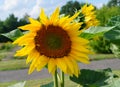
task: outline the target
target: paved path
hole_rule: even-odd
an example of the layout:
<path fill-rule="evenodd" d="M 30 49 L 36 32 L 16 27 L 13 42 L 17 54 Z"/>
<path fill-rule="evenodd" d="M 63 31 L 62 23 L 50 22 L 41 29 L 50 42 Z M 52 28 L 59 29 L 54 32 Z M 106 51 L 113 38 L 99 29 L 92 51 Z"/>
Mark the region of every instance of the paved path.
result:
<path fill-rule="evenodd" d="M 15 81 L 27 80 L 30 79 L 28 80 L 33 79 L 39 79 L 42 78 L 40 79 L 47 78 L 51 77 L 51 74 L 48 73 L 47 69 L 44 69 L 40 72 L 35 72 L 30 75 L 27 74 L 28 70 L 29 69 L 22 69 L 24 70 L 19 70 L 5 71 L 0 71 L 0 82 L 4 82 Z M 101 69 L 110 68 L 114 70 L 120 70 L 120 59 L 108 59 L 110 60 L 105 59 L 107 60 L 93 61 L 89 64 L 88 65 L 82 64 L 80 63 L 79 65 L 81 69 Z"/>

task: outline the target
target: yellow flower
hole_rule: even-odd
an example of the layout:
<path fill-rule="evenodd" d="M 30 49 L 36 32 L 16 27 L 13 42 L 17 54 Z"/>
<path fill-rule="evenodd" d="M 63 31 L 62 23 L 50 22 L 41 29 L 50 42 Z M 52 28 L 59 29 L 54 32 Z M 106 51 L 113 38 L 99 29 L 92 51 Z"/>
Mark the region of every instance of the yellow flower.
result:
<path fill-rule="evenodd" d="M 90 51 L 88 49 L 88 41 L 77 36 L 80 35 L 81 31 L 79 31 L 79 27 L 80 28 L 82 23 L 77 23 L 73 21 L 79 14 L 80 12 L 75 13 L 72 17 L 67 16 L 59 18 L 59 8 L 57 8 L 49 18 L 48 18 L 44 12 L 44 11 L 42 8 L 40 15 L 40 20 L 38 21 L 31 18 L 29 18 L 30 24 L 28 24 L 24 26 L 19 27 L 20 29 L 25 30 L 29 30 L 29 32 L 23 36 L 14 41 L 14 44 L 17 44 L 24 47 L 21 50 L 17 51 L 16 56 L 23 56 L 28 55 L 26 62 L 27 64 L 30 63 L 31 63 L 29 71 L 29 74 L 33 72 L 36 68 L 37 71 L 39 71 L 44 67 L 47 65 L 48 67 L 48 71 L 53 74 L 54 74 L 56 69 L 59 68 L 66 74 L 78 76 L 79 72 L 79 68 L 77 62 L 78 61 L 82 62 L 83 63 L 89 63 L 89 59 L 87 55 L 88 55 Z"/>
<path fill-rule="evenodd" d="M 92 26 L 97 26 L 99 23 L 97 19 L 96 18 L 95 12 L 94 9 L 95 9 L 93 5 L 91 5 L 87 6 L 87 4 L 83 6 L 81 10 L 83 15 L 85 16 L 85 22 L 86 26 L 85 29 L 87 29 Z"/>

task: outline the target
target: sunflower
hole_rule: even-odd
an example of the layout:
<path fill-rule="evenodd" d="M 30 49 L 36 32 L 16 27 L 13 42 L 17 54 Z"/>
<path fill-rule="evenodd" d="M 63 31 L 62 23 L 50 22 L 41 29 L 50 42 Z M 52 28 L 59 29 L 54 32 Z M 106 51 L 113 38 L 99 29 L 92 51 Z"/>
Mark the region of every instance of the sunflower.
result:
<path fill-rule="evenodd" d="M 80 28 L 82 23 L 77 23 L 73 21 L 80 13 L 80 12 L 75 13 L 72 17 L 66 16 L 60 18 L 59 13 L 59 8 L 57 8 L 52 14 L 49 18 L 48 18 L 44 12 L 44 11 L 42 8 L 41 11 L 39 21 L 31 18 L 29 18 L 30 24 L 25 25 L 20 27 L 19 28 L 23 30 L 28 30 L 29 32 L 16 40 L 15 40 L 13 44 L 18 44 L 19 46 L 23 46 L 23 48 L 17 51 L 15 55 L 16 56 L 23 56 L 27 55 L 27 59 L 26 62 L 27 64 L 30 63 L 29 74 L 33 72 L 36 68 L 37 71 L 43 70 L 41 69 L 46 66 L 48 67 L 49 74 L 50 73 L 54 74 L 56 69 L 58 68 L 62 70 L 66 74 L 78 76 L 79 72 L 79 68 L 77 62 L 78 61 L 82 62 L 83 63 L 89 63 L 89 59 L 87 55 L 91 52 L 88 49 L 88 41 L 80 37 L 77 36 L 80 35 L 81 31 L 79 31 L 79 27 Z"/>
<path fill-rule="evenodd" d="M 85 29 L 87 29 L 92 26 L 96 26 L 100 23 L 99 22 L 96 18 L 95 12 L 94 9 L 95 9 L 93 5 L 92 4 L 88 6 L 86 5 L 88 4 L 84 5 L 81 9 L 81 11 L 85 18 L 85 26 L 86 24 Z"/>

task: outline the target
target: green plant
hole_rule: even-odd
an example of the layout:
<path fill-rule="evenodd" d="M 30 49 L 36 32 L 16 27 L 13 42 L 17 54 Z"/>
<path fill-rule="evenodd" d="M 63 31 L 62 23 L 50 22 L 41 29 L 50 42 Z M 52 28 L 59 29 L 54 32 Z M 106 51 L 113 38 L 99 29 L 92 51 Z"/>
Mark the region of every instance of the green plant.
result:
<path fill-rule="evenodd" d="M 113 29 L 105 33 L 105 35 L 104 35 L 106 39 L 110 41 L 112 44 L 111 45 L 111 49 L 113 53 L 117 56 L 120 56 L 120 16 L 114 16 L 116 17 L 112 17 L 107 24 L 107 26 L 115 26 Z"/>
<path fill-rule="evenodd" d="M 92 40 L 90 41 L 90 45 L 92 49 L 95 53 L 102 53 L 107 54 L 112 53 L 110 47 L 110 42 L 107 40 L 102 36 L 100 37 L 96 37 Z"/>
<path fill-rule="evenodd" d="M 3 36 L 13 41 L 19 37 L 23 35 L 24 34 L 20 31 L 22 30 L 17 29 L 10 31 L 11 32 L 0 34 Z"/>
<path fill-rule="evenodd" d="M 13 48 L 15 46 L 10 42 L 6 42 L 8 43 L 4 43 L 0 46 L 0 50 L 3 51 L 7 51 Z"/>
<path fill-rule="evenodd" d="M 103 36 L 104 33 L 109 31 L 110 30 L 114 28 L 114 26 L 110 27 L 102 27 L 98 26 L 100 27 L 92 27 L 88 29 L 83 31 L 83 32 L 80 36 L 82 37 L 90 40 L 91 49 L 95 52 L 98 53 L 111 53 L 110 46 L 109 47 L 110 43 L 110 42 L 106 40 Z"/>
<path fill-rule="evenodd" d="M 120 7 L 116 6 L 112 7 L 108 7 L 104 5 L 104 6 L 96 11 L 97 17 L 97 18 L 100 22 L 100 25 L 105 26 L 108 22 L 109 19 L 114 16 L 120 15 Z"/>
<path fill-rule="evenodd" d="M 26 82 L 24 81 L 25 82 L 20 82 L 13 85 L 7 87 L 24 87 Z"/>
<path fill-rule="evenodd" d="M 111 69 L 107 68 L 109 69 L 100 70 L 98 71 L 83 69 L 81 71 L 81 75 L 80 73 L 78 78 L 74 76 L 72 77 L 71 75 L 70 79 L 75 82 L 79 84 L 80 85 L 82 85 L 84 87 L 118 87 L 120 84 L 120 79 L 117 75 L 113 73 Z"/>

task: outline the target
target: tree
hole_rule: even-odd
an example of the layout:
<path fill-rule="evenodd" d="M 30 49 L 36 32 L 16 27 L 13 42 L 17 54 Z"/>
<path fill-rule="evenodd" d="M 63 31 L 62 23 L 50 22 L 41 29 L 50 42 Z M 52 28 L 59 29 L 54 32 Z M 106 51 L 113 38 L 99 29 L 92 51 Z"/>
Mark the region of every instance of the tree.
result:
<path fill-rule="evenodd" d="M 13 15 L 15 14 L 10 14 L 8 18 L 5 20 L 3 24 L 4 24 L 5 28 L 4 30 L 6 31 L 4 31 L 5 33 L 10 31 L 16 29 L 18 25 L 18 18 Z"/>
<path fill-rule="evenodd" d="M 18 26 L 22 26 L 28 24 L 29 23 L 28 19 L 29 15 L 28 14 L 24 14 L 26 15 L 18 21 Z"/>
<path fill-rule="evenodd" d="M 120 15 L 120 7 L 116 6 L 109 8 L 109 7 L 104 5 L 104 6 L 96 11 L 97 15 L 97 19 L 100 21 L 100 25 L 105 26 L 109 19 L 114 16 Z"/>
<path fill-rule="evenodd" d="M 4 32 L 4 28 L 3 21 L 0 20 L 0 33 L 3 33 Z"/>
<path fill-rule="evenodd" d="M 120 6 L 120 0 L 110 0 L 107 5 L 109 7 L 116 6 Z"/>
<path fill-rule="evenodd" d="M 70 2 L 66 2 L 68 3 L 62 7 L 60 13 L 63 14 L 72 16 L 75 12 L 75 11 L 80 9 L 82 5 L 83 7 L 84 3 L 81 3 L 81 4 L 77 1 L 68 1 Z"/>

